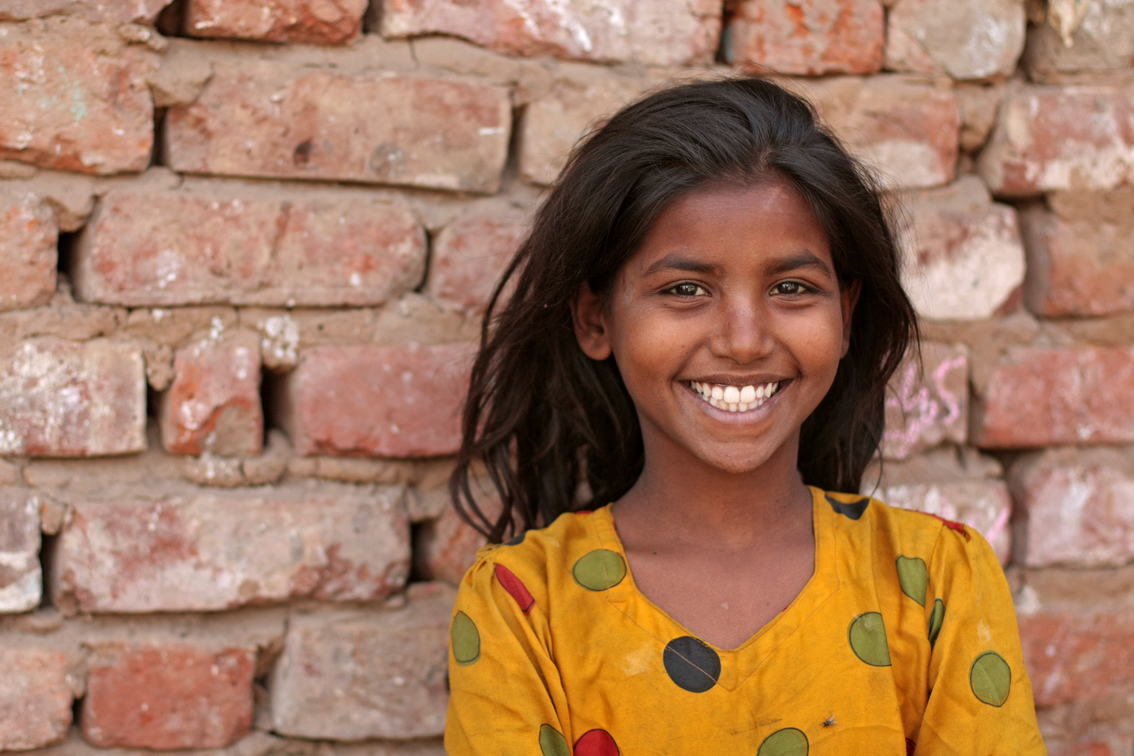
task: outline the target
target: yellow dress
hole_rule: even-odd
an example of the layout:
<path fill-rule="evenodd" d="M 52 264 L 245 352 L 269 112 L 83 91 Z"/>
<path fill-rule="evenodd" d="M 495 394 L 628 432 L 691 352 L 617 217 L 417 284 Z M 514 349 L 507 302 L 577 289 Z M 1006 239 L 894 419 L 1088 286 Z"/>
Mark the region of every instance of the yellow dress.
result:
<path fill-rule="evenodd" d="M 482 551 L 462 582 L 453 615 L 449 667 L 451 695 L 445 741 L 448 756 L 772 756 L 910 754 L 1046 754 L 1037 726 L 1030 682 L 1025 671 L 1012 600 L 1001 567 L 984 539 L 970 528 L 920 513 L 891 508 L 871 498 L 812 490 L 816 572 L 793 602 L 741 647 L 724 651 L 700 640 L 645 598 L 636 588 L 608 506 L 591 513 L 564 514 L 549 526 Z"/>

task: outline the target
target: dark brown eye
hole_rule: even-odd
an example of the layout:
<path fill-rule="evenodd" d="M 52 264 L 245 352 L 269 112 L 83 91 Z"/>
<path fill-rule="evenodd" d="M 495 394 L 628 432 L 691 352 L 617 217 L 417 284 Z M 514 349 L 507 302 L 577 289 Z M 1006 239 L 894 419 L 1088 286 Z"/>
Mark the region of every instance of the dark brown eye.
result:
<path fill-rule="evenodd" d="M 675 285 L 667 291 L 679 297 L 693 297 L 703 295 L 707 292 L 700 285 L 688 282 L 684 282 Z"/>

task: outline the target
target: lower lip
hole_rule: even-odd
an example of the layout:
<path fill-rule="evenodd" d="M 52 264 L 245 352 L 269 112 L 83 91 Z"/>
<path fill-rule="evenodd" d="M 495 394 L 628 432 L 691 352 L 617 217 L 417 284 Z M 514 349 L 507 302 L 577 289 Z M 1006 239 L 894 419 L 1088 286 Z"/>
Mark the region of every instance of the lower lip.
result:
<path fill-rule="evenodd" d="M 778 390 L 770 397 L 757 407 L 749 410 L 732 412 L 714 407 L 702 398 L 686 381 L 682 384 L 697 404 L 706 412 L 716 418 L 733 423 L 744 423 L 762 420 L 771 410 L 771 405 L 776 402 L 782 393 L 789 388 L 793 381 L 781 381 Z"/>

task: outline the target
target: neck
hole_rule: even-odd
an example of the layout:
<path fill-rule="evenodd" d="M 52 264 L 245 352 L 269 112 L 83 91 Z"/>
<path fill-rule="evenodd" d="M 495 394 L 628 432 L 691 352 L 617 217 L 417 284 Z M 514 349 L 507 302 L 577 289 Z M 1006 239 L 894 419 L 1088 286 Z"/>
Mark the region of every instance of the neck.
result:
<path fill-rule="evenodd" d="M 634 486 L 616 505 L 616 514 L 620 522 L 655 531 L 679 534 L 681 539 L 690 543 L 714 544 L 727 550 L 744 548 L 801 525 L 804 519 L 810 527 L 810 495 L 797 469 L 798 441 L 797 437 L 776 451 L 772 457 L 756 469 L 740 473 L 728 473 L 687 456 L 678 465 L 665 454 L 652 454 L 647 447 L 643 472 Z"/>

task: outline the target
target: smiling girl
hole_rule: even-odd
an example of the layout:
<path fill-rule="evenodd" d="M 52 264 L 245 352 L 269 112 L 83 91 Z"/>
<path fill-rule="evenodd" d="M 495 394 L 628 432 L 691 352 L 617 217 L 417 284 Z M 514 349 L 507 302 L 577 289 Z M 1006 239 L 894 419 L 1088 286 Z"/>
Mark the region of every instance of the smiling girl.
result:
<path fill-rule="evenodd" d="M 915 315 L 899 281 L 899 253 L 873 181 L 822 126 L 806 103 L 764 79 L 737 79 L 669 88 L 621 111 L 576 150 L 506 275 L 516 286 L 506 305 L 489 311 L 464 417 L 464 443 L 452 482 L 456 507 L 497 545 L 483 549 L 461 585 L 451 627 L 451 701 L 445 742 L 449 755 L 519 756 L 900 754 L 1043 754 L 1008 585 L 987 543 L 972 529 L 855 494 L 882 435 L 884 387 L 917 333 Z M 473 464 L 484 464 L 503 504 L 499 518 L 487 517 L 469 482 Z"/>

